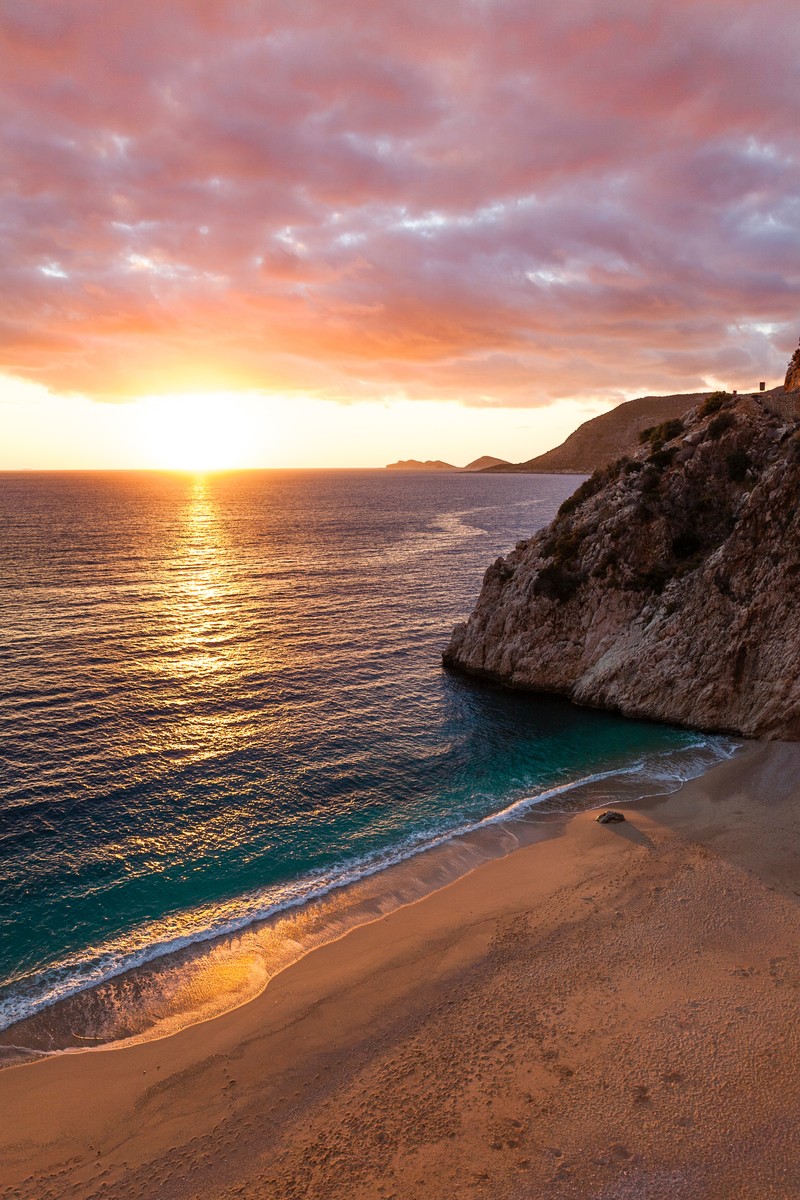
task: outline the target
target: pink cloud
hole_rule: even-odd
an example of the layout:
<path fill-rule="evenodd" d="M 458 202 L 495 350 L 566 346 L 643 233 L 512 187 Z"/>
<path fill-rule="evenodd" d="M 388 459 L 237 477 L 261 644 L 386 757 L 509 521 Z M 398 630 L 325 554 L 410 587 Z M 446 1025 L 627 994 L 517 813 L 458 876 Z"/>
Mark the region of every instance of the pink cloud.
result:
<path fill-rule="evenodd" d="M 287 387 L 345 400 L 400 389 L 415 397 L 453 396 L 471 404 L 536 404 L 574 393 L 694 389 L 713 375 L 737 384 L 779 374 L 800 322 L 798 115 L 795 84 L 800 29 L 783 0 L 563 0 L 558 6 L 501 0 L 442 7 L 417 0 L 274 1 L 266 5 L 183 0 L 147 12 L 105 0 L 0 0 L 1 129 L 0 368 L 68 390 L 113 397 L 185 386 Z"/>

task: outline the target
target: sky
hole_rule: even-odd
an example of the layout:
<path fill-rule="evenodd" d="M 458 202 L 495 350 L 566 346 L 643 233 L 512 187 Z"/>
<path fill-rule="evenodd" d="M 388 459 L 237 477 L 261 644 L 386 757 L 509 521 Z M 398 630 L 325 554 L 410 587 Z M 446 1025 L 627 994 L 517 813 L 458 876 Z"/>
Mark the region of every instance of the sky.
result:
<path fill-rule="evenodd" d="M 418 0 L 172 0 L 145 6 L 124 0 L 0 0 L 0 467 L 381 465 L 398 457 L 440 457 L 460 464 L 485 452 L 520 461 L 557 443 L 581 421 L 635 395 L 778 383 L 800 334 L 800 22 L 790 0 L 455 0 L 447 5 Z"/>

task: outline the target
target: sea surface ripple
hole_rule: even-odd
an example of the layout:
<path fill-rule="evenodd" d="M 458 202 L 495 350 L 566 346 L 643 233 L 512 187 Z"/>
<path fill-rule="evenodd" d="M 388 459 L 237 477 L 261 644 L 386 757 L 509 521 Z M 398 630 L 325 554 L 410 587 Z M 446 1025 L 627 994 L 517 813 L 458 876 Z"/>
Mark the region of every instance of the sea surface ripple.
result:
<path fill-rule="evenodd" d="M 197 956 L 202 943 L 374 875 L 459 830 L 464 834 L 542 801 L 596 803 L 601 781 L 625 779 L 634 790 L 671 786 L 731 750 L 728 743 L 467 682 L 442 671 L 439 658 L 453 624 L 471 609 L 487 563 L 550 520 L 579 477 L 446 475 L 293 471 L 194 476 L 151 473 L 24 473 L 0 475 L 0 929 L 0 1030 L 92 987 L 95 999 L 60 1025 L 19 1043 L 55 1046 L 139 1033 L 179 1008 L 203 1013 L 220 987 L 248 995 L 264 976 L 265 938 L 217 947 L 213 970 Z M 125 971 L 159 960 L 160 974 L 114 986 Z M 378 884 L 373 883 L 368 903 L 381 912 Z"/>

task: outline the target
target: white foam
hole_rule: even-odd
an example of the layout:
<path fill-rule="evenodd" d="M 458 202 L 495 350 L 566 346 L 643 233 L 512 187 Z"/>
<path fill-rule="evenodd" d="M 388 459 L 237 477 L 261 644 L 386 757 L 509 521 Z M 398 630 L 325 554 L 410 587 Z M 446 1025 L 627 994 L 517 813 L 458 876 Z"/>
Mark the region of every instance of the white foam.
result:
<path fill-rule="evenodd" d="M 617 767 L 569 780 L 524 797 L 487 816 L 451 827 L 422 831 L 408 836 L 392 849 L 347 860 L 278 887 L 244 895 L 227 904 L 195 913 L 195 924 L 186 929 L 191 914 L 180 914 L 171 921 L 183 930 L 179 935 L 169 936 L 169 919 L 138 929 L 126 937 L 70 958 L 42 971 L 10 981 L 10 992 L 0 1002 L 0 1031 L 34 1015 L 53 1004 L 103 984 L 130 971 L 194 945 L 239 933 L 249 926 L 324 897 L 442 845 L 487 828 L 523 819 L 528 812 L 547 803 L 549 812 L 575 811 L 575 804 L 561 808 L 549 802 L 568 799 L 576 793 L 615 780 L 632 784 L 630 800 L 646 795 L 668 794 L 735 753 L 740 743 L 721 738 L 698 739 L 693 744 L 664 751 L 624 767 Z M 585 804 L 588 809 L 609 802 L 606 798 Z"/>

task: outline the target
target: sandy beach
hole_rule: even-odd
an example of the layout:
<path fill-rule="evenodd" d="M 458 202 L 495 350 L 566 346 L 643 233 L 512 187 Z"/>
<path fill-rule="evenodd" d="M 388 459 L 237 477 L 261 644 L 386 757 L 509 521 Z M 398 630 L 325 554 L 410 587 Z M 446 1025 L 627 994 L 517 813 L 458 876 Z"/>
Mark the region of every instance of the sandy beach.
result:
<path fill-rule="evenodd" d="M 261 996 L 233 1012 L 160 1041 L 116 1049 L 59 1055 L 0 1072 L 2 1196 L 46 1200 L 68 1197 L 349 1198 L 541 1197 L 754 1199 L 800 1197 L 800 1037 L 797 1020 L 800 979 L 800 745 L 752 745 L 669 798 L 629 806 L 625 824 L 600 827 L 589 812 L 567 821 L 563 834 L 488 863 L 440 891 L 313 951 L 272 980 Z"/>

